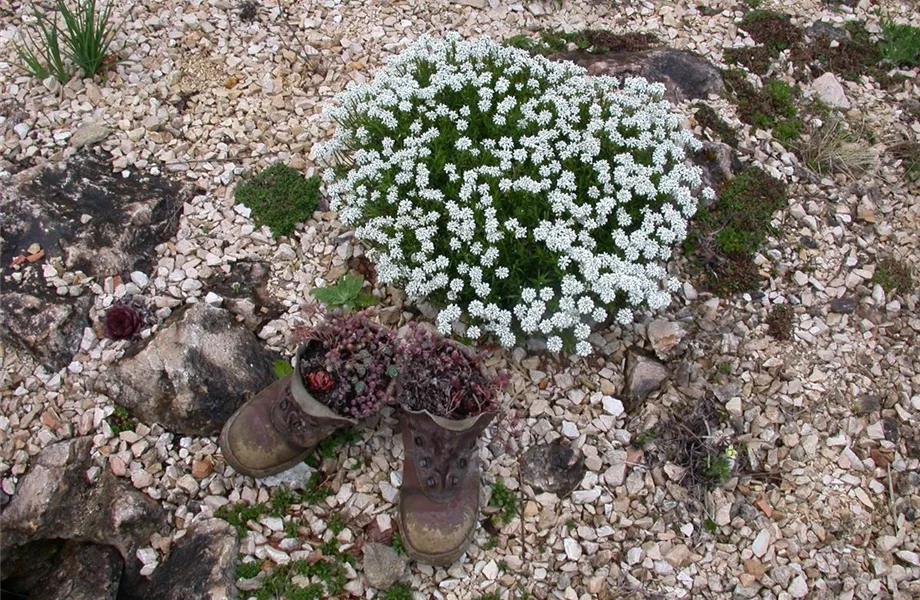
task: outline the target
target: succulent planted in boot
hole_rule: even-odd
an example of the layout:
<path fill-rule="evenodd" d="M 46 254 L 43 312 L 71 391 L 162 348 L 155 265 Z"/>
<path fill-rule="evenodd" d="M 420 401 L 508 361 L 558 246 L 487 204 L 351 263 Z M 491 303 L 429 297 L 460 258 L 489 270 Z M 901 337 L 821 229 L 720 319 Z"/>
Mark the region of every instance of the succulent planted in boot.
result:
<path fill-rule="evenodd" d="M 396 337 L 394 332 L 378 325 L 361 315 L 333 312 L 325 315 L 323 323 L 300 334 L 301 340 L 309 343 L 300 366 L 301 374 L 308 388 L 318 400 L 340 415 L 355 417 L 363 417 L 372 413 L 389 398 L 388 389 L 397 372 L 395 363 Z"/>
<path fill-rule="evenodd" d="M 492 377 L 485 371 L 481 354 L 456 342 L 436 336 L 424 329 L 411 325 L 400 348 L 396 399 L 401 407 L 402 435 L 405 457 L 397 520 L 405 549 L 411 558 L 436 565 L 449 565 L 466 551 L 475 533 L 478 520 L 480 483 L 477 446 L 477 439 L 496 415 L 498 390 L 504 384 L 504 377 Z"/>
<path fill-rule="evenodd" d="M 503 382 L 503 377 L 491 378 L 482 369 L 483 356 L 460 344 L 435 335 L 412 323 L 400 349 L 398 362 L 399 378 L 398 402 L 407 410 L 416 411 L 426 410 L 434 416 L 456 419 L 462 419 L 496 410 L 496 394 Z"/>
<path fill-rule="evenodd" d="M 111 339 L 116 340 L 130 339 L 139 333 L 144 327 L 146 320 L 142 311 L 134 305 L 120 302 L 115 304 L 106 311 L 103 321 L 105 335 Z"/>

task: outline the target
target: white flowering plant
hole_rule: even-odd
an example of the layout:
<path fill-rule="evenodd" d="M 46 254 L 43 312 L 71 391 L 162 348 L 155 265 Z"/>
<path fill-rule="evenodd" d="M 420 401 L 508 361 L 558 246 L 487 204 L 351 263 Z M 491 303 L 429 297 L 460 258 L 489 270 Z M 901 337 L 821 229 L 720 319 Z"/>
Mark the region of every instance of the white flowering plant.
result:
<path fill-rule="evenodd" d="M 639 78 L 588 77 L 585 70 L 568 62 L 555 62 L 484 39 L 464 40 L 449 34 L 444 40 L 424 36 L 391 60 L 370 85 L 350 85 L 330 112 L 338 127 L 332 139 L 321 146 L 317 155 L 329 165 L 324 175 L 332 207 L 366 244 L 381 282 L 402 286 L 410 298 L 425 298 L 440 308 L 436 326 L 445 335 L 461 320 L 470 339 L 491 333 L 505 346 L 512 346 L 523 336 L 543 336 L 550 351 L 572 350 L 589 355 L 591 327 L 612 317 L 624 324 L 632 322 L 634 309 L 665 307 L 678 284 L 662 267 L 674 247 L 686 237 L 688 219 L 696 212 L 700 170 L 687 163 L 687 152 L 700 146 L 662 96 L 664 87 Z"/>

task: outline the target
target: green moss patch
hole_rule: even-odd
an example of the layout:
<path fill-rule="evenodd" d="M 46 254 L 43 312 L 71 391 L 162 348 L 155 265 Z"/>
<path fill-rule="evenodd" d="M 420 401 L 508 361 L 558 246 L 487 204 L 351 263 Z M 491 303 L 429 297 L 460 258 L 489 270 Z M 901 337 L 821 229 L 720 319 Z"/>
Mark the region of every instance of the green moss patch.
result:
<path fill-rule="evenodd" d="M 236 188 L 235 195 L 236 201 L 252 210 L 252 217 L 256 224 L 268 226 L 274 237 L 290 235 L 294 231 L 296 224 L 310 219 L 317 206 L 320 181 L 318 177 L 306 178 L 296 170 L 281 163 L 275 163 Z"/>
<path fill-rule="evenodd" d="M 726 295 L 757 289 L 760 283 L 757 269 L 753 262 L 753 255 L 760 250 L 769 234 L 775 233 L 770 224 L 773 213 L 787 205 L 786 185 L 757 167 L 751 166 L 743 170 L 738 176 L 726 183 L 714 205 L 697 213 L 695 224 L 684 245 L 684 249 L 701 275 L 704 287 L 720 295 Z"/>
<path fill-rule="evenodd" d="M 800 28 L 792 24 L 790 15 L 768 10 L 752 10 L 744 15 L 740 24 L 740 28 L 747 32 L 755 42 L 764 46 L 771 54 L 776 55 L 783 51 L 801 43 L 803 39 L 803 34 Z"/>
<path fill-rule="evenodd" d="M 880 285 L 887 294 L 897 291 L 903 294 L 910 293 L 914 287 L 913 274 L 911 268 L 902 261 L 893 258 L 887 257 L 880 260 L 872 277 L 871 283 Z"/>
<path fill-rule="evenodd" d="M 745 72 L 739 69 L 727 69 L 722 74 L 726 87 L 738 106 L 738 115 L 741 120 L 754 127 L 767 130 L 772 128 L 774 138 L 783 143 L 791 142 L 798 138 L 804 125 L 803 121 L 799 118 L 795 103 L 797 92 L 791 85 L 779 79 L 772 78 L 764 80 L 762 88 L 758 88 L 748 81 Z"/>

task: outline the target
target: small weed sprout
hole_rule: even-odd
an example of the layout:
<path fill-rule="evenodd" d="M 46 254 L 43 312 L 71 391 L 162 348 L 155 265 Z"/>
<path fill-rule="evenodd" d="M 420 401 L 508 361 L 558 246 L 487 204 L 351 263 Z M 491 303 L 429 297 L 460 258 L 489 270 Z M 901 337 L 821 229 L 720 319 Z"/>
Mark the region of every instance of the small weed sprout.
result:
<path fill-rule="evenodd" d="M 883 59 L 894 66 L 910 68 L 920 65 L 920 28 L 904 24 L 898 24 L 889 19 L 884 19 L 881 24 L 883 33 L 880 48 Z"/>
<path fill-rule="evenodd" d="M 257 576 L 261 571 L 262 561 L 253 561 L 251 562 L 243 562 L 238 564 L 236 574 L 237 579 L 251 579 Z"/>
<path fill-rule="evenodd" d="M 518 512 L 518 497 L 516 493 L 505 486 L 503 480 L 497 480 L 491 487 L 492 493 L 489 501 L 489 505 L 498 509 L 497 513 L 493 515 L 492 519 L 494 524 L 498 526 L 508 525 Z"/>
<path fill-rule="evenodd" d="M 398 531 L 394 531 L 392 540 L 391 544 L 393 548 L 398 554 L 402 555 L 406 555 L 406 552 L 402 543 L 401 537 Z"/>
<path fill-rule="evenodd" d="M 411 587 L 405 583 L 396 583 L 385 592 L 378 597 L 382 600 L 413 600 L 413 592 Z"/>
<path fill-rule="evenodd" d="M 370 293 L 361 292 L 366 279 L 361 275 L 344 274 L 334 285 L 322 288 L 313 288 L 310 293 L 318 300 L 329 308 L 342 308 L 355 309 L 368 307 L 376 303 L 378 299 Z"/>
<path fill-rule="evenodd" d="M 108 422 L 113 433 L 117 437 L 122 431 L 133 431 L 137 424 L 137 420 L 131 416 L 127 409 L 120 405 L 115 405 L 114 412 L 108 418 Z"/>

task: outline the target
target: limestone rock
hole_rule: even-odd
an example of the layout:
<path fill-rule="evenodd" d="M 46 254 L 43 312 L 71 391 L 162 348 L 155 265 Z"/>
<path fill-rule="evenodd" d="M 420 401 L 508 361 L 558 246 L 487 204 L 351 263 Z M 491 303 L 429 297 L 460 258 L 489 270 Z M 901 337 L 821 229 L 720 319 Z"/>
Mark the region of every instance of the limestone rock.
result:
<path fill-rule="evenodd" d="M 833 73 L 828 72 L 815 79 L 811 84 L 811 88 L 820 99 L 831 107 L 847 110 L 852 106 L 847 97 L 843 87 L 837 78 Z"/>
<path fill-rule="evenodd" d="M 660 388 L 670 375 L 668 368 L 662 363 L 648 353 L 634 347 L 630 349 L 627 356 L 626 377 L 626 390 L 629 397 L 635 400 L 643 400 L 652 392 Z"/>
<path fill-rule="evenodd" d="M 0 528 L 4 533 L 0 545 L 3 554 L 31 542 L 48 539 L 75 540 L 113 546 L 125 561 L 126 571 L 139 572 L 139 562 L 135 555 L 137 548 L 148 543 L 150 535 L 165 527 L 165 515 L 158 503 L 107 471 L 103 472 L 95 482 L 87 481 L 86 473 L 93 463 L 90 454 L 93 439 L 87 436 L 72 439 L 49 445 L 35 459 L 31 468 L 22 479 L 10 503 L 0 517 Z"/>
<path fill-rule="evenodd" d="M 98 143 L 104 140 L 110 134 L 110 130 L 106 127 L 95 123 L 89 123 L 81 126 L 75 130 L 69 140 L 71 146 L 78 149 L 82 147 Z"/>
<path fill-rule="evenodd" d="M 39 361 L 56 370 L 68 365 L 78 348 L 91 299 L 81 292 L 80 280 L 85 276 L 101 281 L 107 276 L 121 275 L 128 281 L 128 274 L 135 271 L 149 272 L 155 246 L 174 235 L 178 226 L 178 215 L 189 191 L 168 179 L 134 175 L 126 178 L 113 173 L 106 156 L 78 154 L 65 162 L 51 163 L 18 172 L 7 185 L 0 186 L 0 212 L 3 216 L 3 243 L 0 255 L 0 308 L 6 318 L 0 320 L 0 337 L 34 354 Z M 73 280 L 54 279 L 68 272 L 74 275 Z M 65 288 L 64 296 L 57 293 L 57 287 Z"/>
<path fill-rule="evenodd" d="M 233 263 L 228 273 L 218 270 L 204 282 L 204 287 L 209 293 L 219 296 L 223 299 L 223 305 L 252 331 L 258 331 L 268 322 L 278 318 L 283 312 L 283 307 L 279 301 L 270 294 L 268 287 L 270 266 L 267 262 L 246 260 Z"/>
<path fill-rule="evenodd" d="M 221 519 L 209 519 L 198 523 L 177 543 L 164 563 L 157 568 L 149 580 L 139 582 L 123 594 L 123 600 L 144 600 L 152 598 L 159 600 L 184 600 L 192 598 L 203 600 L 234 600 L 239 597 L 236 586 L 236 569 L 239 544 L 235 528 Z"/>
<path fill-rule="evenodd" d="M 523 482 L 533 487 L 536 493 L 546 492 L 555 493 L 561 498 L 571 493 L 580 483 L 585 471 L 584 458 L 568 444 L 560 440 L 555 440 L 551 443 L 538 445 L 531 448 L 521 456 L 520 463 Z"/>
<path fill-rule="evenodd" d="M 676 50 L 667 48 L 659 48 L 650 50 L 613 52 L 594 54 L 578 51 L 554 54 L 548 57 L 552 60 L 569 60 L 587 69 L 590 75 L 604 75 L 621 78 L 632 76 L 642 76 L 650 81 L 663 83 L 665 87 L 665 98 L 673 102 L 680 102 L 689 99 L 706 99 L 711 94 L 722 96 L 725 92 L 724 83 L 718 68 L 699 54 L 691 51 Z"/>
<path fill-rule="evenodd" d="M 671 352 L 680 342 L 683 338 L 686 332 L 679 323 L 657 319 L 648 324 L 647 331 L 648 338 L 656 354 L 661 358 L 665 358 L 669 356 Z"/>
<path fill-rule="evenodd" d="M 364 546 L 363 568 L 368 585 L 379 590 L 386 590 L 399 581 L 405 572 L 406 565 L 404 560 L 399 555 L 394 548 L 378 543 L 371 542 Z"/>
<path fill-rule="evenodd" d="M 266 352 L 255 335 L 233 319 L 229 312 L 204 304 L 197 304 L 185 310 L 176 311 L 145 347 L 113 366 L 102 384 L 116 401 L 144 422 L 158 422 L 171 431 L 192 435 L 214 435 L 244 400 L 271 384 L 273 380 L 273 356 Z"/>

